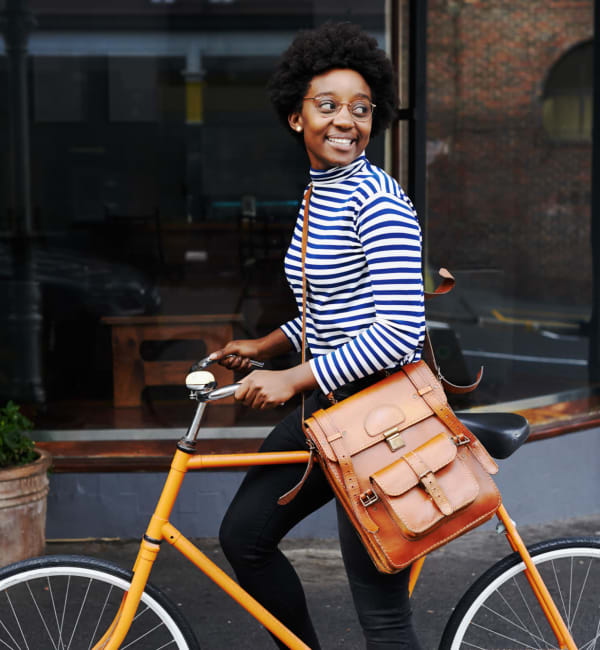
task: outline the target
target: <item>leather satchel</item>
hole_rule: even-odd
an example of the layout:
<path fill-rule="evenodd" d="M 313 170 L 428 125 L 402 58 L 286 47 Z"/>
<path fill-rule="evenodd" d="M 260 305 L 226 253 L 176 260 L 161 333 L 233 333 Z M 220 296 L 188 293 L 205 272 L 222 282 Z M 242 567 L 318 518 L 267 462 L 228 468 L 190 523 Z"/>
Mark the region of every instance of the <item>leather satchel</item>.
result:
<path fill-rule="evenodd" d="M 394 573 L 406 567 L 415 560 L 490 519 L 502 503 L 500 495 L 490 475 L 497 472 L 497 465 L 474 435 L 460 422 L 449 406 L 442 386 L 424 361 L 402 366 L 399 371 L 331 407 L 317 411 L 305 423 L 305 434 L 316 452 L 318 461 L 377 568 L 383 573 Z"/>
<path fill-rule="evenodd" d="M 501 505 L 501 497 L 490 475 L 497 472 L 498 467 L 481 443 L 458 419 L 448 404 L 444 389 L 460 392 L 471 390 L 480 382 L 481 370 L 473 386 L 457 387 L 444 380 L 437 367 L 430 343 L 427 336 L 424 355 L 436 373 L 423 361 L 405 365 L 395 373 L 326 409 L 317 410 L 303 424 L 311 451 L 316 453 L 319 464 L 378 570 L 384 573 L 395 573 L 408 566 L 415 560 L 490 519 Z M 304 270 L 308 224 L 309 187 L 305 197 L 302 255 L 303 287 L 303 329 L 302 356 L 304 362 L 305 346 L 306 280 Z M 454 279 L 447 271 L 442 270 L 443 283 L 435 293 L 445 293 L 453 287 Z M 280 503 L 287 503 L 298 490 L 298 486 L 280 499 Z"/>

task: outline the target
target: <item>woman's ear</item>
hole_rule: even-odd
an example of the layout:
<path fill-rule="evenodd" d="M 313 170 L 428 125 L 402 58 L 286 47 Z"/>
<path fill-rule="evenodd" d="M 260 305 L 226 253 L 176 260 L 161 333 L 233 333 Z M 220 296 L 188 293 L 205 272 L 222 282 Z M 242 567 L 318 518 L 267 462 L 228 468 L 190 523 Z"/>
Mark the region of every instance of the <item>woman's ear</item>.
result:
<path fill-rule="evenodd" d="M 291 128 L 296 132 L 301 133 L 303 129 L 303 120 L 302 115 L 298 112 L 294 112 L 288 116 L 288 122 Z"/>

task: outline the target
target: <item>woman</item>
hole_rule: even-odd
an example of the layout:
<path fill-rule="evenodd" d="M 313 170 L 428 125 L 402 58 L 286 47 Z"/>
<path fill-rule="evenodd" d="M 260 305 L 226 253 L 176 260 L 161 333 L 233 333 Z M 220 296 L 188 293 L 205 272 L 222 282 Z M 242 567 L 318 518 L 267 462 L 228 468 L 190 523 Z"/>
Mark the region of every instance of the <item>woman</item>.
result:
<path fill-rule="evenodd" d="M 343 398 L 380 379 L 388 370 L 420 358 L 425 325 L 421 268 L 421 235 L 412 204 L 396 182 L 366 159 L 364 152 L 371 136 L 387 127 L 396 109 L 392 64 L 373 39 L 351 24 L 329 24 L 298 36 L 284 54 L 270 83 L 271 100 L 288 130 L 302 140 L 308 154 L 312 184 L 306 257 L 307 294 L 307 342 L 313 357 L 307 362 L 283 371 L 256 370 L 243 378 L 234 398 L 255 409 L 277 407 L 299 392 L 312 391 L 305 404 L 305 416 L 330 404 L 327 397 Z M 278 548 L 279 541 L 295 524 L 334 497 L 320 469 L 314 468 L 297 496 L 286 506 L 277 505 L 277 499 L 297 483 L 304 468 L 293 466 L 255 467 L 247 474 L 224 519 L 220 533 L 221 543 L 241 585 L 279 618 L 313 650 L 320 647 L 309 616 L 301 584 L 292 566 Z M 407 586 L 409 570 L 393 575 L 378 574 L 342 508 L 338 506 L 338 526 L 342 553 L 355 604 L 369 649 L 420 648 L 412 628 Z M 264 360 L 302 346 L 302 295 L 301 246 L 304 201 L 285 260 L 285 271 L 299 306 L 300 316 L 260 339 L 232 341 L 212 356 L 232 369 L 248 369 L 250 358 Z M 262 445 L 262 451 L 285 451 L 306 448 L 299 408 L 277 425 Z"/>

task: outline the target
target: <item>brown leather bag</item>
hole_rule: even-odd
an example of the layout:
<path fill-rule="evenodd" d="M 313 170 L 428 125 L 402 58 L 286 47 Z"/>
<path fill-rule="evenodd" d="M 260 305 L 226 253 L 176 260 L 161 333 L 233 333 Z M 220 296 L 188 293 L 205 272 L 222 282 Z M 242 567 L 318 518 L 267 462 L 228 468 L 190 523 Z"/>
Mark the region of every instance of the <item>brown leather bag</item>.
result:
<path fill-rule="evenodd" d="M 459 421 L 449 406 L 441 384 L 423 361 L 404 366 L 396 373 L 328 408 L 317 411 L 305 421 L 305 433 L 316 451 L 318 461 L 378 569 L 385 573 L 394 573 L 404 568 L 420 557 L 490 519 L 501 504 L 500 495 L 490 475 L 497 471 L 497 465 L 474 435 Z"/>
<path fill-rule="evenodd" d="M 490 519 L 502 503 L 500 495 L 490 475 L 497 472 L 497 465 L 474 435 L 459 421 L 449 405 L 442 384 L 423 360 L 404 366 L 394 374 L 328 408 L 317 411 L 303 423 L 309 445 L 377 568 L 383 573 L 394 573 L 406 567 L 415 560 Z M 303 330 L 302 353 L 304 362 L 305 344 L 306 280 L 304 272 L 310 187 L 305 196 L 305 204 L 302 249 L 303 293 Z M 437 367 L 428 338 L 426 338 L 425 356 L 448 390 L 459 392 L 471 390 L 480 382 L 481 370 L 473 386 L 460 388 L 445 381 Z M 442 270 L 443 283 L 435 293 L 445 293 L 453 287 L 454 279 L 447 271 Z M 289 501 L 298 490 L 298 486 L 280 499 L 280 504 Z"/>

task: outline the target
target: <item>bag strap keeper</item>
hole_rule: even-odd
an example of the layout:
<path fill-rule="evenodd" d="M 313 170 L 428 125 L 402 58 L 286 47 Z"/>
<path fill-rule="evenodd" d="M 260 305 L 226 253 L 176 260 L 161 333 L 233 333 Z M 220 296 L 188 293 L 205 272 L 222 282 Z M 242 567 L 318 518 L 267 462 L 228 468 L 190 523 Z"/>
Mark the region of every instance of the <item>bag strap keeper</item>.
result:
<path fill-rule="evenodd" d="M 440 486 L 433 471 L 424 461 L 418 453 L 413 451 L 404 455 L 403 458 L 408 464 L 417 476 L 421 485 L 432 498 L 436 505 L 443 514 L 448 516 L 453 513 L 453 508 Z"/>

